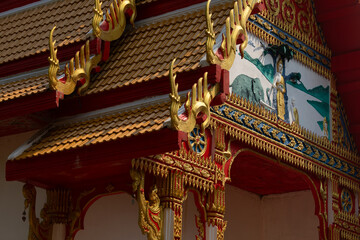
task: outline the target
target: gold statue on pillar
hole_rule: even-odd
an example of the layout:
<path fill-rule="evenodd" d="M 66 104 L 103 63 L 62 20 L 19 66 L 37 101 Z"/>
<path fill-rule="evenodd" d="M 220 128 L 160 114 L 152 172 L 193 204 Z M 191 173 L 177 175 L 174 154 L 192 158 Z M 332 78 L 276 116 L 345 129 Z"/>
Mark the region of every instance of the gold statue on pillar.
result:
<path fill-rule="evenodd" d="M 285 81 L 283 75 L 282 77 L 283 66 L 283 62 L 281 58 L 280 58 L 277 63 L 277 71 L 274 77 L 274 82 L 273 84 L 277 91 L 276 91 L 277 111 L 278 117 L 284 120 L 285 112 L 285 100 L 284 95 L 286 91 L 285 88 Z"/>
<path fill-rule="evenodd" d="M 139 208 L 139 225 L 143 234 L 147 234 L 147 240 L 161 240 L 162 222 L 162 210 L 160 206 L 160 199 L 157 194 L 157 188 L 155 184 L 150 190 L 149 197 L 149 201 L 146 200 L 144 190 L 144 180 L 145 176 L 144 172 L 139 172 L 135 170 L 131 170 L 130 174 L 133 180 L 132 188 L 135 193 L 136 191 L 136 196 Z"/>

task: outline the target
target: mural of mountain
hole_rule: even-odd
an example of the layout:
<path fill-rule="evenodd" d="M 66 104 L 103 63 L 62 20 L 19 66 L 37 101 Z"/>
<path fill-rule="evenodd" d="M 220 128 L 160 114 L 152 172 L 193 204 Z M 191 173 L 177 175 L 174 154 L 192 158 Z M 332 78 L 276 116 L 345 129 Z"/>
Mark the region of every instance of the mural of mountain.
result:
<path fill-rule="evenodd" d="M 329 86 L 326 87 L 326 88 L 320 85 L 312 89 L 308 89 L 304 86 L 302 82 L 292 83 L 294 82 L 288 81 L 286 83 L 314 97 L 327 104 L 329 104 Z"/>
<path fill-rule="evenodd" d="M 273 66 L 270 64 L 264 65 L 257 59 L 252 58 L 245 50 L 244 54 L 244 58 L 254 64 L 267 79 L 272 83 L 273 81 L 273 77 L 275 73 L 274 70 Z M 240 53 L 239 54 L 240 56 Z"/>
<path fill-rule="evenodd" d="M 328 103 L 311 100 L 307 100 L 307 101 L 311 106 L 315 108 L 318 113 L 323 117 L 326 117 L 328 124 L 328 133 L 330 132 L 329 115 L 329 105 Z M 323 132 L 323 121 L 319 121 L 317 122 L 320 128 Z"/>

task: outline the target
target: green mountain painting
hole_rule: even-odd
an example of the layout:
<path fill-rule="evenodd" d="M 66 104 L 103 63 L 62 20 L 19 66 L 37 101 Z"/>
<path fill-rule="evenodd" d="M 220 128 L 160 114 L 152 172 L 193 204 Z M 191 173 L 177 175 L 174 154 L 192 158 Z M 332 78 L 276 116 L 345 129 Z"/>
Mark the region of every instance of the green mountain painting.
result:
<path fill-rule="evenodd" d="M 329 86 L 326 87 L 326 88 L 320 85 L 312 89 L 308 89 L 304 86 L 302 82 L 292 83 L 294 82 L 288 81 L 287 80 L 287 84 L 288 84 L 314 97 L 325 103 L 329 104 Z"/>
<path fill-rule="evenodd" d="M 323 117 L 326 117 L 328 123 L 327 127 L 328 133 L 330 132 L 329 115 L 329 105 L 328 103 L 311 100 L 307 100 L 307 101 L 311 106 L 315 108 L 318 113 Z M 323 121 L 319 121 L 317 122 L 319 126 L 322 131 L 324 130 L 323 127 Z"/>
<path fill-rule="evenodd" d="M 272 83 L 273 81 L 273 77 L 275 73 L 274 71 L 274 67 L 270 64 L 264 65 L 257 59 L 252 58 L 245 50 L 244 54 L 244 58 L 254 64 L 266 78 L 267 79 Z M 239 54 L 240 56 L 240 53 Z"/>

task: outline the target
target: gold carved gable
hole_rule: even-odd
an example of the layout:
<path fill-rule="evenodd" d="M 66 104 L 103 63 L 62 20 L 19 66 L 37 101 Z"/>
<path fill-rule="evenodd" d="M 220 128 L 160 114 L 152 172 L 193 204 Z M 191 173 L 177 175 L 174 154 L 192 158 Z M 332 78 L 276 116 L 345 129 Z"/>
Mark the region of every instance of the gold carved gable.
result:
<path fill-rule="evenodd" d="M 287 32 L 293 36 L 300 40 L 309 46 L 315 48 L 316 50 L 317 46 L 325 46 L 325 43 L 321 29 L 316 20 L 316 15 L 314 3 L 312 0 L 264 0 L 266 10 L 261 13 L 263 17 L 281 29 Z"/>

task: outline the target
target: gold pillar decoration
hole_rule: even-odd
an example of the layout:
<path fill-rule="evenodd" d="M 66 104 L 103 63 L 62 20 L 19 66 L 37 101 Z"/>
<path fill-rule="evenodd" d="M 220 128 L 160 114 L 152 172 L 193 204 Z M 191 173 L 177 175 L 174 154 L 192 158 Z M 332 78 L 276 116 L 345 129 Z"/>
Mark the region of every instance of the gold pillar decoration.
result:
<path fill-rule="evenodd" d="M 182 206 L 184 199 L 184 178 L 183 173 L 177 171 L 173 171 L 165 178 L 159 178 L 159 190 L 160 188 L 159 194 L 163 208 L 167 208 L 171 209 L 174 213 L 174 233 L 173 231 L 174 240 L 180 240 L 182 236 L 182 218 L 183 206 Z"/>
<path fill-rule="evenodd" d="M 133 180 L 133 185 L 132 183 L 133 190 L 136 194 L 136 196 L 139 208 L 139 226 L 141 229 L 142 233 L 147 235 L 147 240 L 161 240 L 162 224 L 162 209 L 160 206 L 160 199 L 157 194 L 158 190 L 155 184 L 151 189 L 149 195 L 149 200 L 146 200 L 144 190 L 145 173 L 137 171 L 132 169 L 130 173 Z"/>
<path fill-rule="evenodd" d="M 92 21 L 93 31 L 95 36 L 105 41 L 112 41 L 120 38 L 124 31 L 126 26 L 126 18 L 125 13 L 128 9 L 132 9 L 132 14 L 130 18 L 130 22 L 133 26 L 137 14 L 135 0 L 114 0 L 110 5 L 109 11 L 106 12 L 106 18 L 105 20 L 108 26 L 107 30 L 102 29 L 100 25 L 103 18 L 103 12 L 101 8 L 102 3 L 98 0 L 95 0 L 95 5 L 94 10 L 95 14 Z"/>
<path fill-rule="evenodd" d="M 52 189 L 46 191 L 47 195 L 47 215 L 51 224 L 56 223 L 68 224 L 69 222 L 69 216 L 71 204 L 70 197 L 70 191 L 65 189 Z"/>
<path fill-rule="evenodd" d="M 23 195 L 25 199 L 24 206 L 25 204 L 25 209 L 28 209 L 29 227 L 28 240 L 46 240 L 51 239 L 51 226 L 49 219 L 47 215 L 47 209 L 46 203 L 41 211 L 41 215 L 42 221 L 38 220 L 40 219 L 36 217 L 36 211 L 35 207 L 36 203 L 36 190 L 34 186 L 29 184 L 25 184 L 23 187 Z"/>
<path fill-rule="evenodd" d="M 211 18 L 212 14 L 210 12 L 210 4 L 211 0 L 208 0 L 206 11 L 207 29 L 206 34 L 207 32 L 206 52 L 207 50 L 207 61 L 211 64 L 217 64 L 221 66 L 221 68 L 228 70 L 231 68 L 235 59 L 236 51 L 236 44 L 240 35 L 244 37 L 243 41 L 240 46 L 240 51 L 242 58 L 244 55 L 244 50 L 247 45 L 248 41 L 248 37 L 246 29 L 246 23 L 253 10 L 257 4 L 260 4 L 260 0 L 237 0 L 234 4 L 234 8 L 230 12 L 230 16 L 226 20 L 226 36 L 223 35 L 223 41 L 221 45 L 221 49 L 223 53 L 223 59 L 216 55 L 213 50 L 215 42 L 216 42 L 215 33 L 213 29 L 213 24 Z"/>
<path fill-rule="evenodd" d="M 228 222 L 224 220 L 225 206 L 225 186 L 219 186 L 211 193 L 209 193 L 207 202 L 206 207 L 207 217 L 207 221 L 208 225 L 212 225 L 217 227 L 217 240 L 223 240 L 224 238 L 224 234 L 226 229 L 227 223 Z"/>
<path fill-rule="evenodd" d="M 197 116 L 201 113 L 205 115 L 206 119 L 200 124 L 202 134 L 210 122 L 210 103 L 213 98 L 218 92 L 218 83 L 209 90 L 208 87 L 207 77 L 207 73 L 208 72 L 204 73 L 204 77 L 199 79 L 197 84 L 194 84 L 192 88 L 191 97 L 190 96 L 190 92 L 188 92 L 186 101 L 185 106 L 186 111 L 188 115 L 186 120 L 180 118 L 178 114 L 179 109 L 181 105 L 180 97 L 178 93 L 178 85 L 175 81 L 176 77 L 174 74 L 173 66 L 176 60 L 175 58 L 170 65 L 169 73 L 171 89 L 170 97 L 171 101 L 170 111 L 172 126 L 177 130 L 189 133 L 193 130 L 196 124 Z"/>
<path fill-rule="evenodd" d="M 69 64 L 66 64 L 65 71 L 65 76 L 61 78 L 57 76 L 59 69 L 59 61 L 57 58 L 57 50 L 55 46 L 56 41 L 53 41 L 53 33 L 56 27 L 55 25 L 50 33 L 49 41 L 50 55 L 48 59 L 50 64 L 48 72 L 50 83 L 51 88 L 60 92 L 66 95 L 73 93 L 77 85 L 78 80 L 85 79 L 85 83 L 78 89 L 78 94 L 80 95 L 89 87 L 90 79 L 90 75 L 92 70 L 101 60 L 103 54 L 100 53 L 92 57 L 90 55 L 90 45 L 89 40 L 81 47 L 80 51 L 76 52 L 75 57 L 75 66 L 74 63 L 74 58 L 71 59 Z"/>

